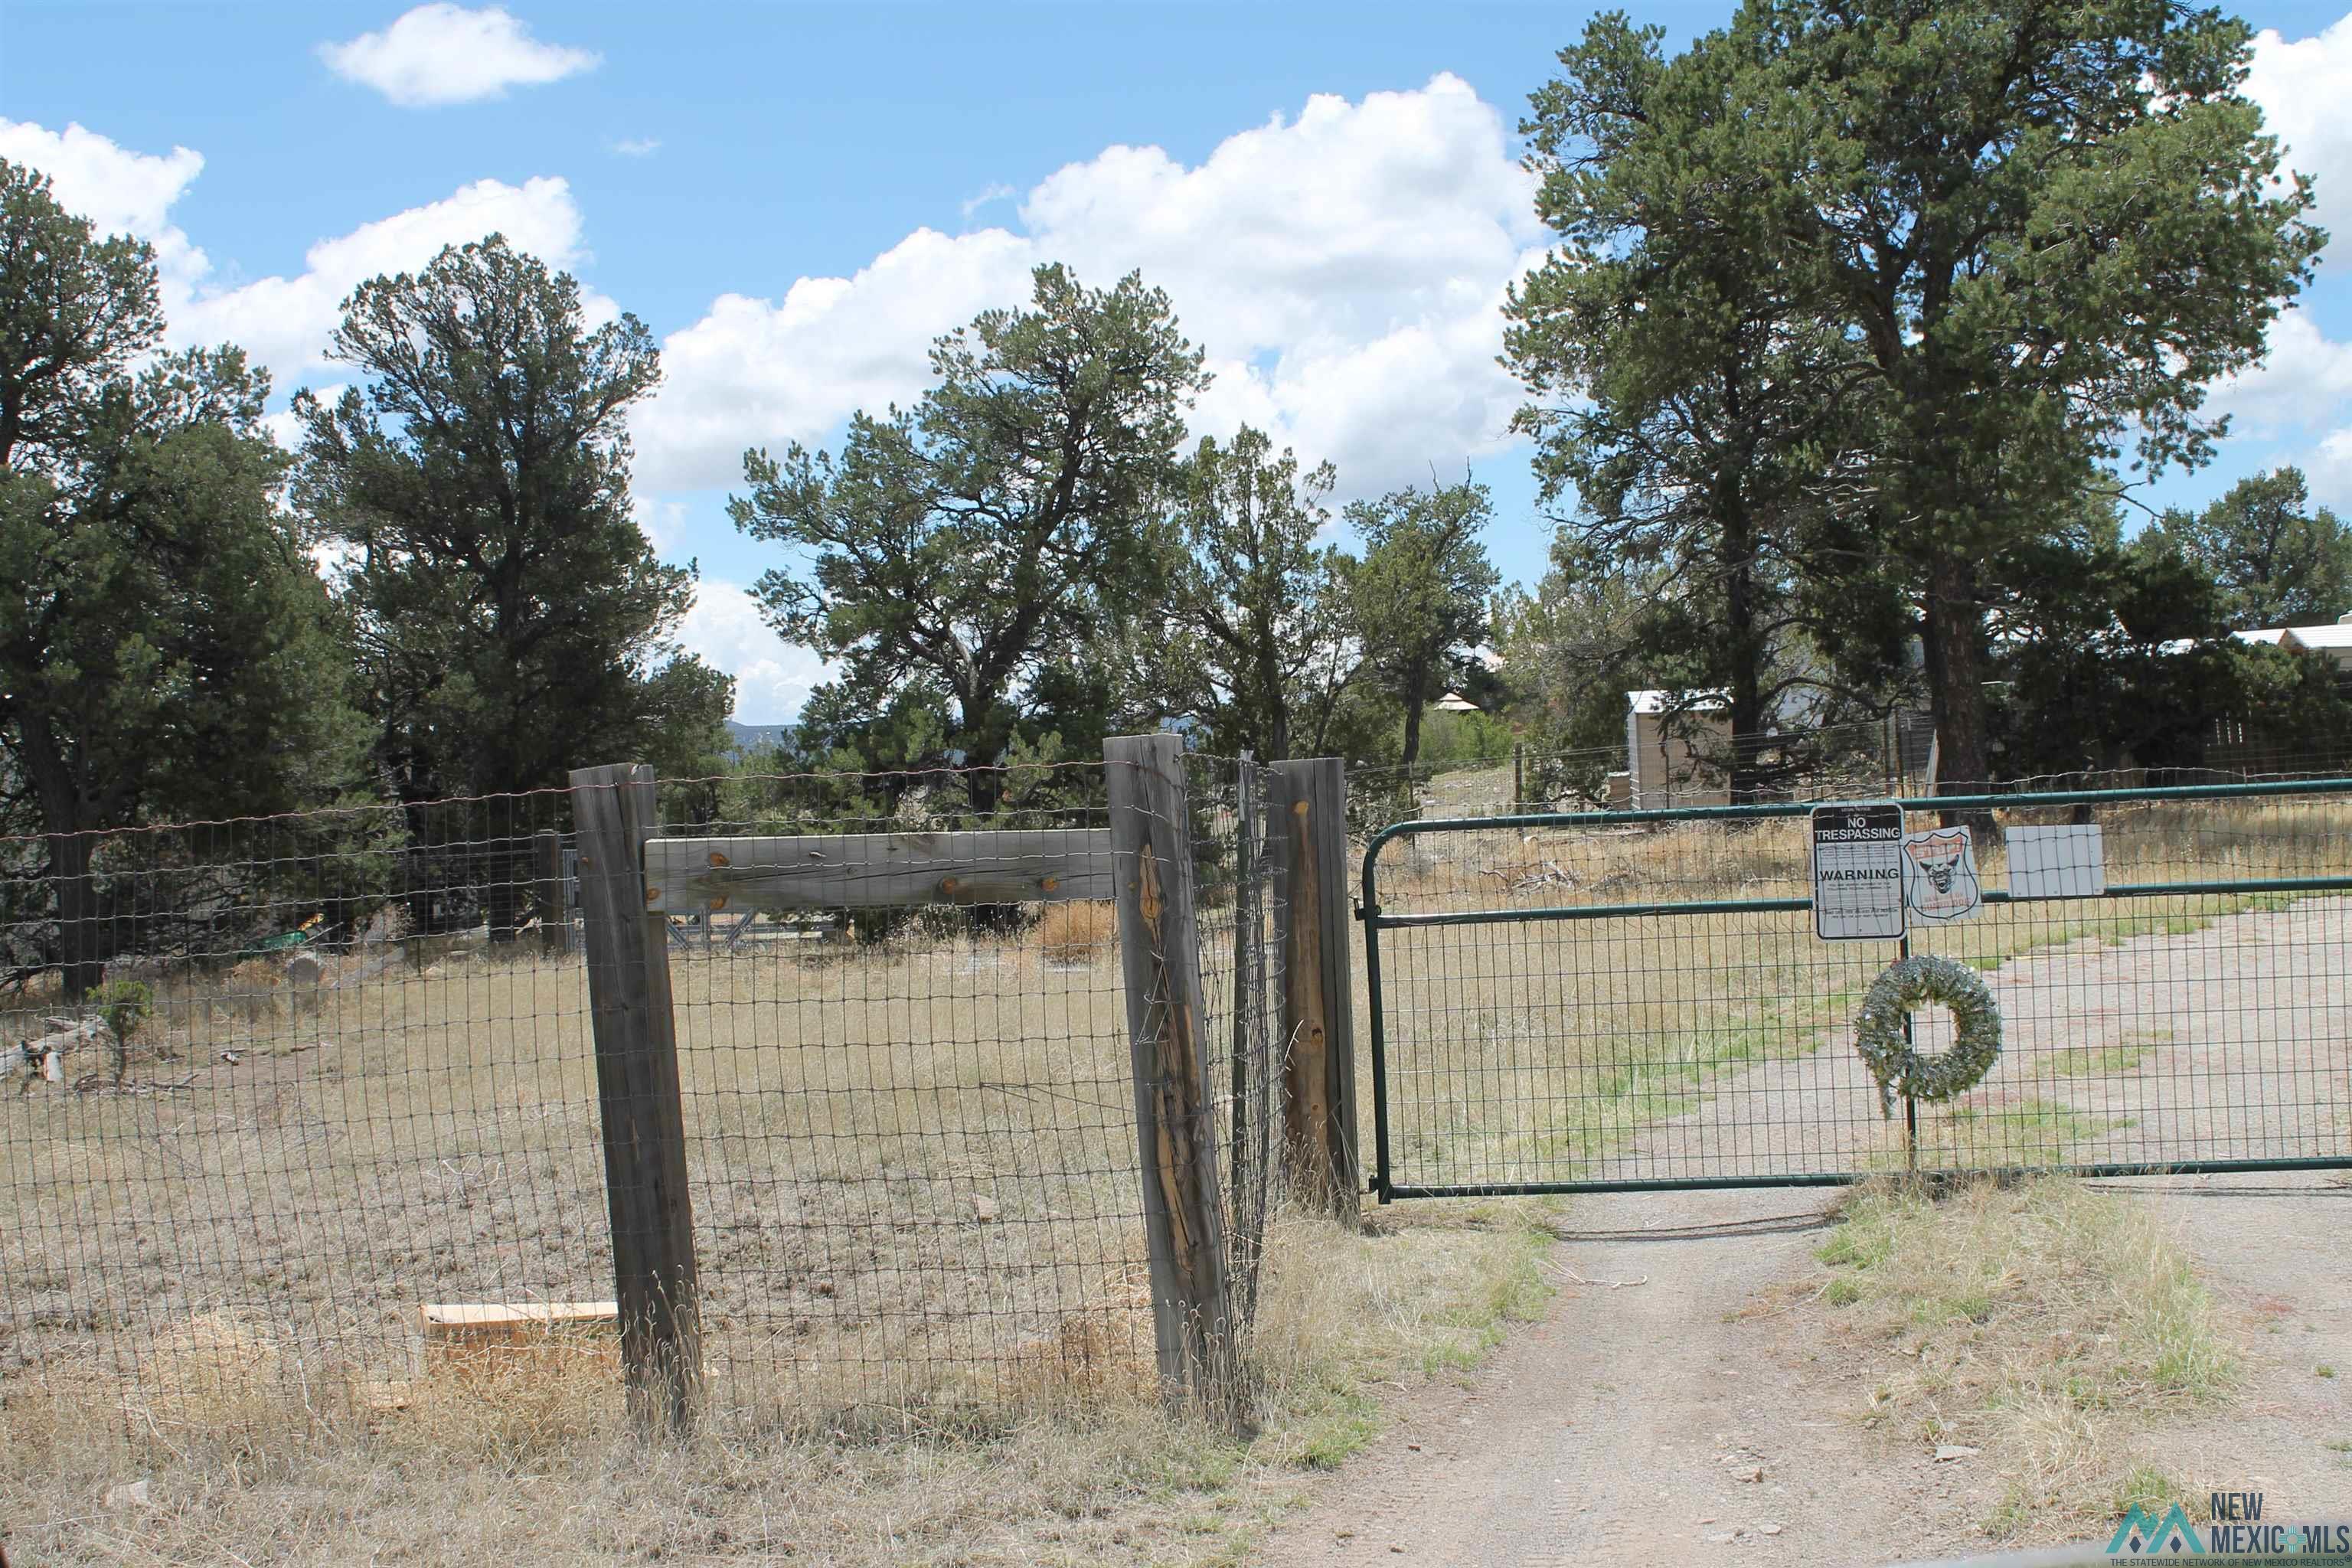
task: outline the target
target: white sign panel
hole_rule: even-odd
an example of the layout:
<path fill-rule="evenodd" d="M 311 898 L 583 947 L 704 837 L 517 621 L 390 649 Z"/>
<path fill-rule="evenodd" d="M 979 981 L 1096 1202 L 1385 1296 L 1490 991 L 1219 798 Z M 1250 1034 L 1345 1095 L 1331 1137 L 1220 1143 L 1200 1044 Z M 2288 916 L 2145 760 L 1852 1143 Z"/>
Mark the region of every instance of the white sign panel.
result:
<path fill-rule="evenodd" d="M 1908 835 L 1905 842 L 1905 899 L 1910 913 L 1929 921 L 1947 922 L 1971 918 L 1981 906 L 1981 889 L 1969 830 L 1966 826 Z"/>
<path fill-rule="evenodd" d="M 2016 900 L 2097 897 L 2105 892 L 2103 829 L 2095 825 L 2011 827 L 2006 835 L 2010 896 Z"/>
<path fill-rule="evenodd" d="M 1817 937 L 1830 941 L 1898 938 L 1905 929 L 1905 816 L 1900 805 L 1890 803 L 1815 807 L 1811 815 L 1812 902 Z"/>

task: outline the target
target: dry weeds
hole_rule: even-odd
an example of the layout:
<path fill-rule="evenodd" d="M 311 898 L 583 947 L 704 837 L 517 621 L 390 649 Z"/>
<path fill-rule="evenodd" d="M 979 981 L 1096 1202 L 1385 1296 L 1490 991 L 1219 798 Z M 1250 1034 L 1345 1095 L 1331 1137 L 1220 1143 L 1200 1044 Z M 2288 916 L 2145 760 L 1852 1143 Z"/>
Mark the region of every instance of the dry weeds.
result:
<path fill-rule="evenodd" d="M 1108 902 L 1088 900 L 1048 904 L 1040 920 L 1040 942 L 1045 955 L 1055 962 L 1067 963 L 1088 963 L 1115 954 L 1118 937 L 1115 906 Z"/>
<path fill-rule="evenodd" d="M 741 1429 L 652 1448 L 622 1436 L 608 1373 L 585 1356 L 536 1375 L 419 1381 L 326 1444 L 260 1425 L 152 1450 L 146 1469 L 61 1401 L 0 1407 L 0 1444 L 19 1460 L 0 1476 L 0 1535 L 15 1561 L 67 1564 L 239 1561 L 327 1564 L 377 1559 L 425 1563 L 777 1560 L 835 1563 L 1212 1563 L 1246 1561 L 1253 1535 L 1293 1501 L 1304 1470 L 1338 1462 L 1376 1429 L 1380 1393 L 1472 1362 L 1543 1296 L 1536 1264 L 1542 1240 L 1522 1205 L 1432 1212 L 1426 1223 L 1356 1237 L 1304 1215 L 1283 1218 L 1260 1323 L 1262 1436 L 1247 1447 L 1165 1415 L 1154 1401 L 1109 1384 L 1035 1409 L 993 1431 L 857 1433 Z M 1039 1346 L 1035 1371 L 1056 1381 L 1099 1365 L 1097 1345 Z M 143 1502 L 126 1489 L 144 1479 Z"/>
<path fill-rule="evenodd" d="M 2106 1525 L 2152 1486 L 2182 1496 L 2161 1437 L 2167 1419 L 2225 1399 L 2235 1385 L 2237 1357 L 2184 1250 L 2143 1207 L 2125 1196 L 2046 1177 L 2018 1185 L 1975 1183 L 1940 1203 L 1923 1190 L 1889 1184 L 1859 1189 L 1847 1206 L 1844 1225 L 1818 1254 L 1830 1271 L 1818 1297 L 1834 1314 L 1832 1332 L 1889 1370 L 1873 1387 L 1865 1419 L 1902 1444 L 1979 1447 L 2001 1478 L 2003 1496 L 1984 1529 L 2000 1538 L 2072 1539 Z"/>

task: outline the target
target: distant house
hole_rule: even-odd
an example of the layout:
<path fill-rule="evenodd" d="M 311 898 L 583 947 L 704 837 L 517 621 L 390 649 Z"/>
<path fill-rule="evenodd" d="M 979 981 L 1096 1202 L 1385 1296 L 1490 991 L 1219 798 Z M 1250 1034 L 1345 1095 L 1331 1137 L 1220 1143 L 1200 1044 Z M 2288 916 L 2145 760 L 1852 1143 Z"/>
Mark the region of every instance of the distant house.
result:
<path fill-rule="evenodd" d="M 1728 755 L 1732 746 L 1727 697 L 1720 691 L 1639 690 L 1627 693 L 1627 772 L 1624 804 L 1636 810 L 1730 804 L 1729 778 L 1712 759 Z"/>
<path fill-rule="evenodd" d="M 2241 631 L 2233 634 L 2239 640 L 2277 647 L 2291 652 L 2310 652 L 2331 659 L 2340 682 L 2352 686 L 2352 615 L 2347 615 L 2332 623 Z"/>
<path fill-rule="evenodd" d="M 1474 712 L 1482 711 L 1479 706 L 1455 691 L 1448 690 L 1434 705 L 1438 710 L 1448 712 Z"/>

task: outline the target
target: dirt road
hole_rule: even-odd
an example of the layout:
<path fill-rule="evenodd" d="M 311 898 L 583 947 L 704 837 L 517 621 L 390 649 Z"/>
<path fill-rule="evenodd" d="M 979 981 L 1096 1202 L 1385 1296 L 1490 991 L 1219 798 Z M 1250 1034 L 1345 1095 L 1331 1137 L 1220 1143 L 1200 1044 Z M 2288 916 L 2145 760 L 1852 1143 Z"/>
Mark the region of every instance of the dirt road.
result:
<path fill-rule="evenodd" d="M 1412 1401 L 1381 1442 L 1335 1477 L 1258 1559 L 1277 1568 L 1402 1563 L 1506 1568 L 1575 1563 L 1885 1565 L 1985 1547 L 1977 1527 L 1999 1495 L 1988 1468 L 1884 1437 L 1858 1423 L 1874 1368 L 1847 1362 L 1815 1330 L 1811 1309 L 1770 1289 L 1809 1272 L 1828 1198 L 1769 1192 L 1578 1199 L 1552 1265 L 1562 1289 L 1545 1321 L 1522 1333 L 1467 1389 L 1431 1388 Z M 2321 1447 L 2329 1437 L 2352 1439 L 2347 1378 L 2316 1378 L 2318 1364 L 2352 1369 L 2352 1275 L 2344 1268 L 2352 1192 L 2318 1182 L 2217 1178 L 2156 1184 L 2148 1200 L 2180 1225 L 2249 1354 L 2248 1387 L 2229 1414 L 2168 1430 L 2163 1442 L 2194 1473 L 2240 1477 L 2297 1508 L 2352 1509 L 2352 1458 Z"/>

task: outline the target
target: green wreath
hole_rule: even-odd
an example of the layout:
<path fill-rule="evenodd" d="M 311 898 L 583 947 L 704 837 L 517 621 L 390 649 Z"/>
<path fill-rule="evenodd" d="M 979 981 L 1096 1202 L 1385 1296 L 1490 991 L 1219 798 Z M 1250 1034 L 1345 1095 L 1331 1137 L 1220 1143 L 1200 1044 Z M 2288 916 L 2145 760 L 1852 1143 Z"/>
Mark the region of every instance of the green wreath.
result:
<path fill-rule="evenodd" d="M 1858 1050 L 1878 1085 L 1884 1114 L 1891 1116 L 1898 1096 L 1935 1101 L 1949 1100 L 1979 1083 L 1998 1061 L 2002 1043 L 2000 1014 L 1992 994 L 1977 971 L 1948 958 L 1923 953 L 1892 963 L 1870 986 L 1864 999 L 1857 1026 Z M 1904 1035 L 1909 1012 L 1923 1002 L 1941 1003 L 1952 1012 L 1956 1039 L 1949 1048 L 1927 1057 L 1916 1052 Z"/>

